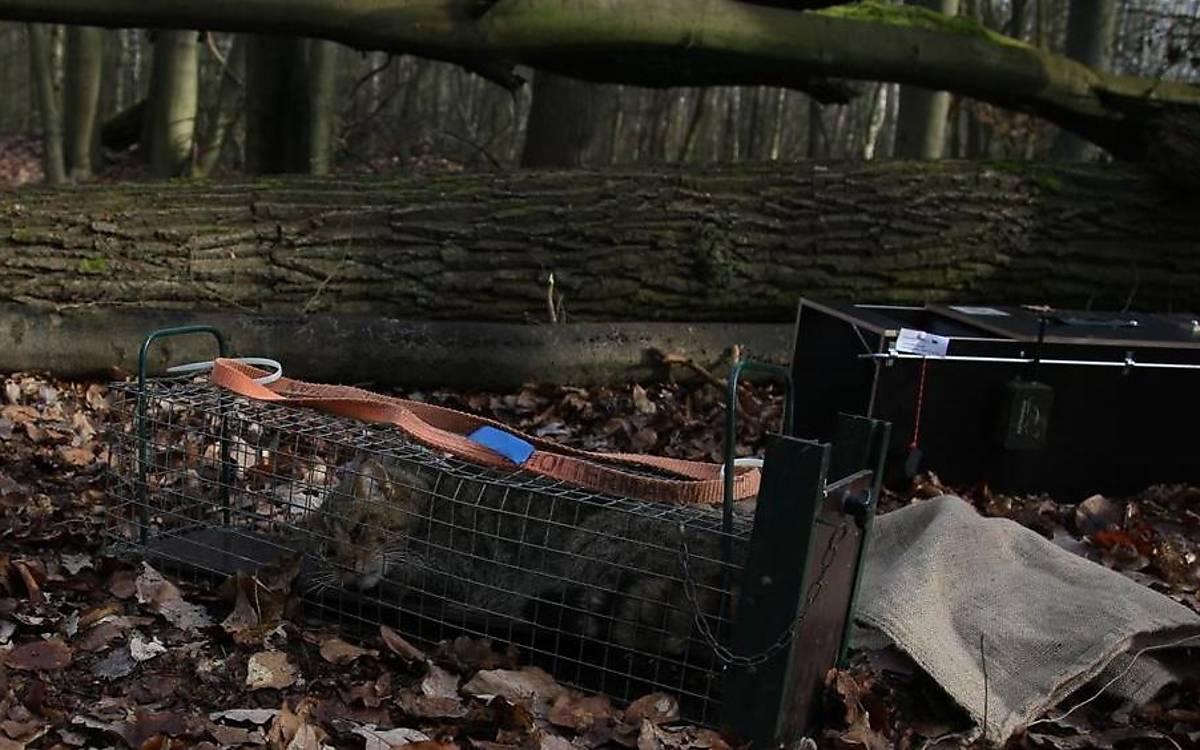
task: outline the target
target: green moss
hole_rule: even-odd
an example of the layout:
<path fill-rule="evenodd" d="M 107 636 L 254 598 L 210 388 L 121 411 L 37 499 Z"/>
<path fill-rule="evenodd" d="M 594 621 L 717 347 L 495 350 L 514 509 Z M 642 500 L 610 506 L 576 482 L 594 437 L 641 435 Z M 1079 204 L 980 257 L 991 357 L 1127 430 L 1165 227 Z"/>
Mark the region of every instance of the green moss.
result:
<path fill-rule="evenodd" d="M 1038 185 L 1044 190 L 1048 192 L 1061 193 L 1063 188 L 1062 181 L 1058 176 L 1048 172 L 1039 171 L 1032 174 L 1031 178 L 1034 183 Z"/>
<path fill-rule="evenodd" d="M 826 8 L 815 12 L 821 15 L 843 19 L 886 24 L 975 37 L 994 43 L 1027 48 L 1025 43 L 998 33 L 971 19 L 959 16 L 947 17 L 924 8 L 902 4 L 885 3 L 878 0 L 864 0 L 860 2 Z"/>
<path fill-rule="evenodd" d="M 1021 177 L 1037 186 L 1046 192 L 1061 193 L 1063 189 L 1063 182 L 1056 169 L 1047 166 L 1038 162 L 1026 160 L 1005 160 L 1001 161 L 988 162 L 988 166 L 998 171 Z"/>
<path fill-rule="evenodd" d="M 79 265 L 79 272 L 87 274 L 98 274 L 106 272 L 109 267 L 107 259 L 102 257 L 89 257 L 80 260 Z"/>
<path fill-rule="evenodd" d="M 698 228 L 696 243 L 700 276 L 712 290 L 726 290 L 732 285 L 734 278 L 734 261 L 722 230 L 706 222 L 701 224 Z"/>

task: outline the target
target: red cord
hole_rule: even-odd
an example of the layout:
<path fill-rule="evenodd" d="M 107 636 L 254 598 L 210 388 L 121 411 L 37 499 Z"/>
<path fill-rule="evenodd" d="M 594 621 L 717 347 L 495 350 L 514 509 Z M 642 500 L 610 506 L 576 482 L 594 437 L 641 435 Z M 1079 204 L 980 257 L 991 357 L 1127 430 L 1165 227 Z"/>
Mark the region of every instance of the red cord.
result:
<path fill-rule="evenodd" d="M 908 447 L 911 450 L 917 448 L 919 440 L 921 419 L 925 392 L 926 376 L 928 363 L 928 359 L 923 359 L 920 374 L 912 439 Z"/>

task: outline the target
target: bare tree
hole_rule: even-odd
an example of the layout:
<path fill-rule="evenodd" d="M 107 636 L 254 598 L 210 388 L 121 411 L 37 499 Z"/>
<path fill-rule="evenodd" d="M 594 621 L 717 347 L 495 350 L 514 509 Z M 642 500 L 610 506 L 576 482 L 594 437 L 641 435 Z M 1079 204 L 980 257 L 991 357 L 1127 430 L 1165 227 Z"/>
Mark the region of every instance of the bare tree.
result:
<path fill-rule="evenodd" d="M 336 59 L 335 47 L 316 40 L 275 35 L 255 35 L 251 40 L 247 55 L 246 88 L 246 160 L 249 171 L 259 174 L 299 173 L 323 174 L 330 170 L 332 152 Z"/>
<path fill-rule="evenodd" d="M 86 179 L 91 176 L 96 156 L 94 147 L 98 139 L 97 122 L 103 66 L 104 29 L 96 27 L 70 26 L 67 31 L 64 66 L 63 109 L 65 165 L 72 180 Z"/>
<path fill-rule="evenodd" d="M 67 179 L 63 149 L 62 130 L 51 58 L 51 46 L 48 31 L 43 25 L 28 24 L 29 51 L 43 129 L 43 159 L 45 179 L 48 184 L 63 184 Z"/>
<path fill-rule="evenodd" d="M 540 72 L 534 75 L 532 103 L 527 123 L 525 140 L 520 163 L 525 167 L 579 167 L 583 162 L 584 156 L 597 136 L 599 128 L 599 113 L 602 109 L 601 94 L 596 85 L 548 73 Z"/>
<path fill-rule="evenodd" d="M 933 91 L 915 86 L 901 87 L 894 155 L 901 158 L 935 159 L 942 158 L 945 145 L 945 130 L 951 94 L 945 91 Z M 956 16 L 959 9 L 959 0 L 908 0 L 908 4 L 922 7 L 946 16 Z"/>
<path fill-rule="evenodd" d="M 233 128 L 240 119 L 243 111 L 242 105 L 244 93 L 245 67 L 245 35 L 234 36 L 222 66 L 216 101 L 204 133 L 200 141 L 192 171 L 193 176 L 205 176 L 211 173 L 218 163 L 223 149 Z"/>
<path fill-rule="evenodd" d="M 198 32 L 170 30 L 157 32 L 154 41 L 153 67 L 141 142 L 147 151 L 152 173 L 158 177 L 174 177 L 186 173 L 191 160 L 198 107 Z"/>
<path fill-rule="evenodd" d="M 1110 55 L 1117 16 L 1115 0 L 1071 0 L 1069 14 L 1065 53 L 1070 57 L 1083 63 L 1096 70 L 1106 70 L 1109 65 Z M 1071 161 L 1085 160 L 1095 155 L 1095 149 L 1089 143 L 1068 131 L 1062 131 L 1055 142 L 1051 152 L 1054 158 Z"/>

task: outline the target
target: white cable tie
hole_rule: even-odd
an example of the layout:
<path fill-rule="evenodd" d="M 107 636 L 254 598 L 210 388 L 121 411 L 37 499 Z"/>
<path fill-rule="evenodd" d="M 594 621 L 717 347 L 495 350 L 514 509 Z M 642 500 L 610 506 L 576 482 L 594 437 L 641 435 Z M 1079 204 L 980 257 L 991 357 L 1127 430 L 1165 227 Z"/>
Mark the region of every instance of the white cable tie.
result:
<path fill-rule="evenodd" d="M 280 379 L 283 374 L 283 367 L 278 361 L 268 358 L 248 357 L 234 358 L 231 361 L 252 365 L 269 367 L 275 370 L 268 375 L 254 379 L 255 384 L 265 385 L 273 383 Z M 210 371 L 214 366 L 214 360 L 177 365 L 167 368 L 167 373 L 184 373 Z"/>
<path fill-rule="evenodd" d="M 761 469 L 765 461 L 761 458 L 749 457 L 739 458 L 734 459 L 734 465 L 735 469 L 743 466 L 747 466 Z M 720 470 L 720 476 L 723 477 L 725 467 L 722 463 Z"/>

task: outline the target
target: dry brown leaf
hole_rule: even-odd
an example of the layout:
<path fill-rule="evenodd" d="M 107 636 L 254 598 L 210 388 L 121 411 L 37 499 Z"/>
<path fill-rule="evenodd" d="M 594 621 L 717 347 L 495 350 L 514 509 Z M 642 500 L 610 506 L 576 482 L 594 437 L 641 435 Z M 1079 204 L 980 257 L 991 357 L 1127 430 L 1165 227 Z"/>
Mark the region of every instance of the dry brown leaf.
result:
<path fill-rule="evenodd" d="M 325 640 L 320 647 L 320 654 L 327 662 L 337 665 L 344 665 L 349 664 L 363 656 L 377 656 L 378 652 L 362 648 L 335 637 Z"/>
<path fill-rule="evenodd" d="M 247 673 L 245 683 L 249 689 L 254 690 L 267 688 L 280 689 L 289 687 L 295 683 L 298 676 L 295 667 L 289 662 L 287 653 L 278 651 L 254 653 L 247 662 Z"/>
<path fill-rule="evenodd" d="M 268 746 L 274 750 L 318 750 L 326 735 L 324 731 L 311 724 L 312 716 L 316 703 L 312 697 L 304 697 L 294 713 L 285 701 L 272 723 L 267 735 Z"/>
<path fill-rule="evenodd" d="M 428 697 L 458 698 L 458 691 L 459 677 L 435 665 L 431 665 L 429 671 L 421 681 L 419 689 L 422 694 Z"/>
<path fill-rule="evenodd" d="M 636 410 L 642 414 L 649 415 L 654 415 L 657 411 L 657 406 L 650 400 L 646 391 L 641 385 L 635 384 L 632 389 L 632 400 Z"/>
<path fill-rule="evenodd" d="M 110 577 L 108 589 L 111 594 L 118 599 L 123 600 L 132 597 L 136 592 L 136 574 L 131 570 L 118 570 Z"/>
<path fill-rule="evenodd" d="M 111 617 L 101 622 L 96 624 L 73 641 L 73 645 L 79 650 L 89 652 L 100 651 L 121 637 L 128 628 L 128 623 L 117 617 Z"/>
<path fill-rule="evenodd" d="M 637 750 L 660 750 L 666 746 L 666 736 L 658 726 L 647 720 L 643 720 L 640 726 L 640 731 L 638 735 L 636 744 Z"/>
<path fill-rule="evenodd" d="M 54 638 L 24 644 L 15 648 L 6 655 L 5 662 L 10 668 L 23 671 L 50 671 L 62 669 L 69 665 L 72 660 L 72 651 L 61 639 Z"/>
<path fill-rule="evenodd" d="M 411 644 L 391 628 L 385 625 L 380 625 L 380 632 L 381 639 L 390 651 L 408 663 L 427 662 L 427 657 L 424 652 Z"/>
<path fill-rule="evenodd" d="M 169 622 L 184 631 L 194 631 L 209 627 L 215 623 L 203 607 L 185 601 L 179 589 L 148 564 L 143 562 L 143 570 L 135 582 L 135 589 L 139 603 L 146 605 L 164 617 Z"/>
<path fill-rule="evenodd" d="M 212 721 L 223 721 L 237 723 L 246 723 L 258 726 L 263 726 L 271 723 L 280 713 L 280 709 L 234 709 L 211 713 L 208 718 Z"/>
<path fill-rule="evenodd" d="M 59 460 L 65 464 L 79 468 L 87 467 L 97 462 L 97 443 L 90 440 L 79 446 L 61 445 L 56 448 L 55 453 Z"/>
<path fill-rule="evenodd" d="M 1082 502 L 1075 509 L 1074 517 L 1076 529 L 1081 536 L 1090 537 L 1098 532 L 1119 529 L 1122 524 L 1124 513 L 1123 507 L 1102 495 L 1096 493 Z"/>
<path fill-rule="evenodd" d="M 109 602 L 104 604 L 94 606 L 87 609 L 80 613 L 78 624 L 80 630 L 86 630 L 109 616 L 121 614 L 122 606 L 115 602 Z"/>
<path fill-rule="evenodd" d="M 607 697 L 598 695 L 592 696 L 582 696 L 568 693 L 559 696 L 554 702 L 547 717 L 552 724 L 582 733 L 590 732 L 600 727 L 611 726 L 616 723 L 616 717 L 610 701 Z"/>
<path fill-rule="evenodd" d="M 237 642 L 244 645 L 260 643 L 264 637 L 279 626 L 293 603 L 292 585 L 299 572 L 302 557 L 300 553 L 283 554 L 275 563 L 263 567 L 255 574 L 239 572 L 226 581 L 221 590 L 229 598 L 235 600 L 234 609 L 220 625 Z"/>
<path fill-rule="evenodd" d="M 427 696 L 416 693 L 410 690 L 402 690 L 396 695 L 395 700 L 396 707 L 407 716 L 422 719 L 455 719 L 467 716 L 468 712 L 467 708 L 458 697 L 438 696 Z"/>
<path fill-rule="evenodd" d="M 464 693 L 475 696 L 499 696 L 514 702 L 528 703 L 538 715 L 545 715 L 553 702 L 568 691 L 543 670 L 537 667 L 526 667 L 519 670 L 484 670 L 476 673 L 462 689 Z"/>
<path fill-rule="evenodd" d="M 364 739 L 364 750 L 388 750 L 392 748 L 411 747 L 413 743 L 429 741 L 429 736 L 417 730 L 408 728 L 378 729 L 372 723 L 351 730 L 352 734 L 358 735 Z"/>
<path fill-rule="evenodd" d="M 470 673 L 478 670 L 515 669 L 520 665 L 515 645 L 507 644 L 504 652 L 497 652 L 489 639 L 477 639 L 460 636 L 451 641 L 439 643 L 437 658 L 461 673 Z"/>
<path fill-rule="evenodd" d="M 651 693 L 636 700 L 627 707 L 624 712 L 624 718 L 627 723 L 639 726 L 644 719 L 656 724 L 667 723 L 677 720 L 680 716 L 680 710 L 678 702 L 674 697 L 665 693 Z"/>
<path fill-rule="evenodd" d="M 164 746 L 146 744 L 157 738 L 175 737 L 189 733 L 184 716 L 174 712 L 150 712 L 138 710 L 131 721 L 115 727 L 116 732 L 124 739 L 131 748 L 143 748 L 151 746 Z"/>
<path fill-rule="evenodd" d="M 891 750 L 892 744 L 881 734 L 869 726 L 865 712 L 855 724 L 846 729 L 839 732 L 833 733 L 834 747 L 857 748 L 866 748 L 866 750 Z"/>
<path fill-rule="evenodd" d="M 363 682 L 353 685 L 348 688 L 340 688 L 339 693 L 343 701 L 348 705 L 360 704 L 367 708 L 377 708 L 382 705 L 385 700 L 391 696 L 391 679 L 389 673 L 385 673 L 376 680 Z"/>

